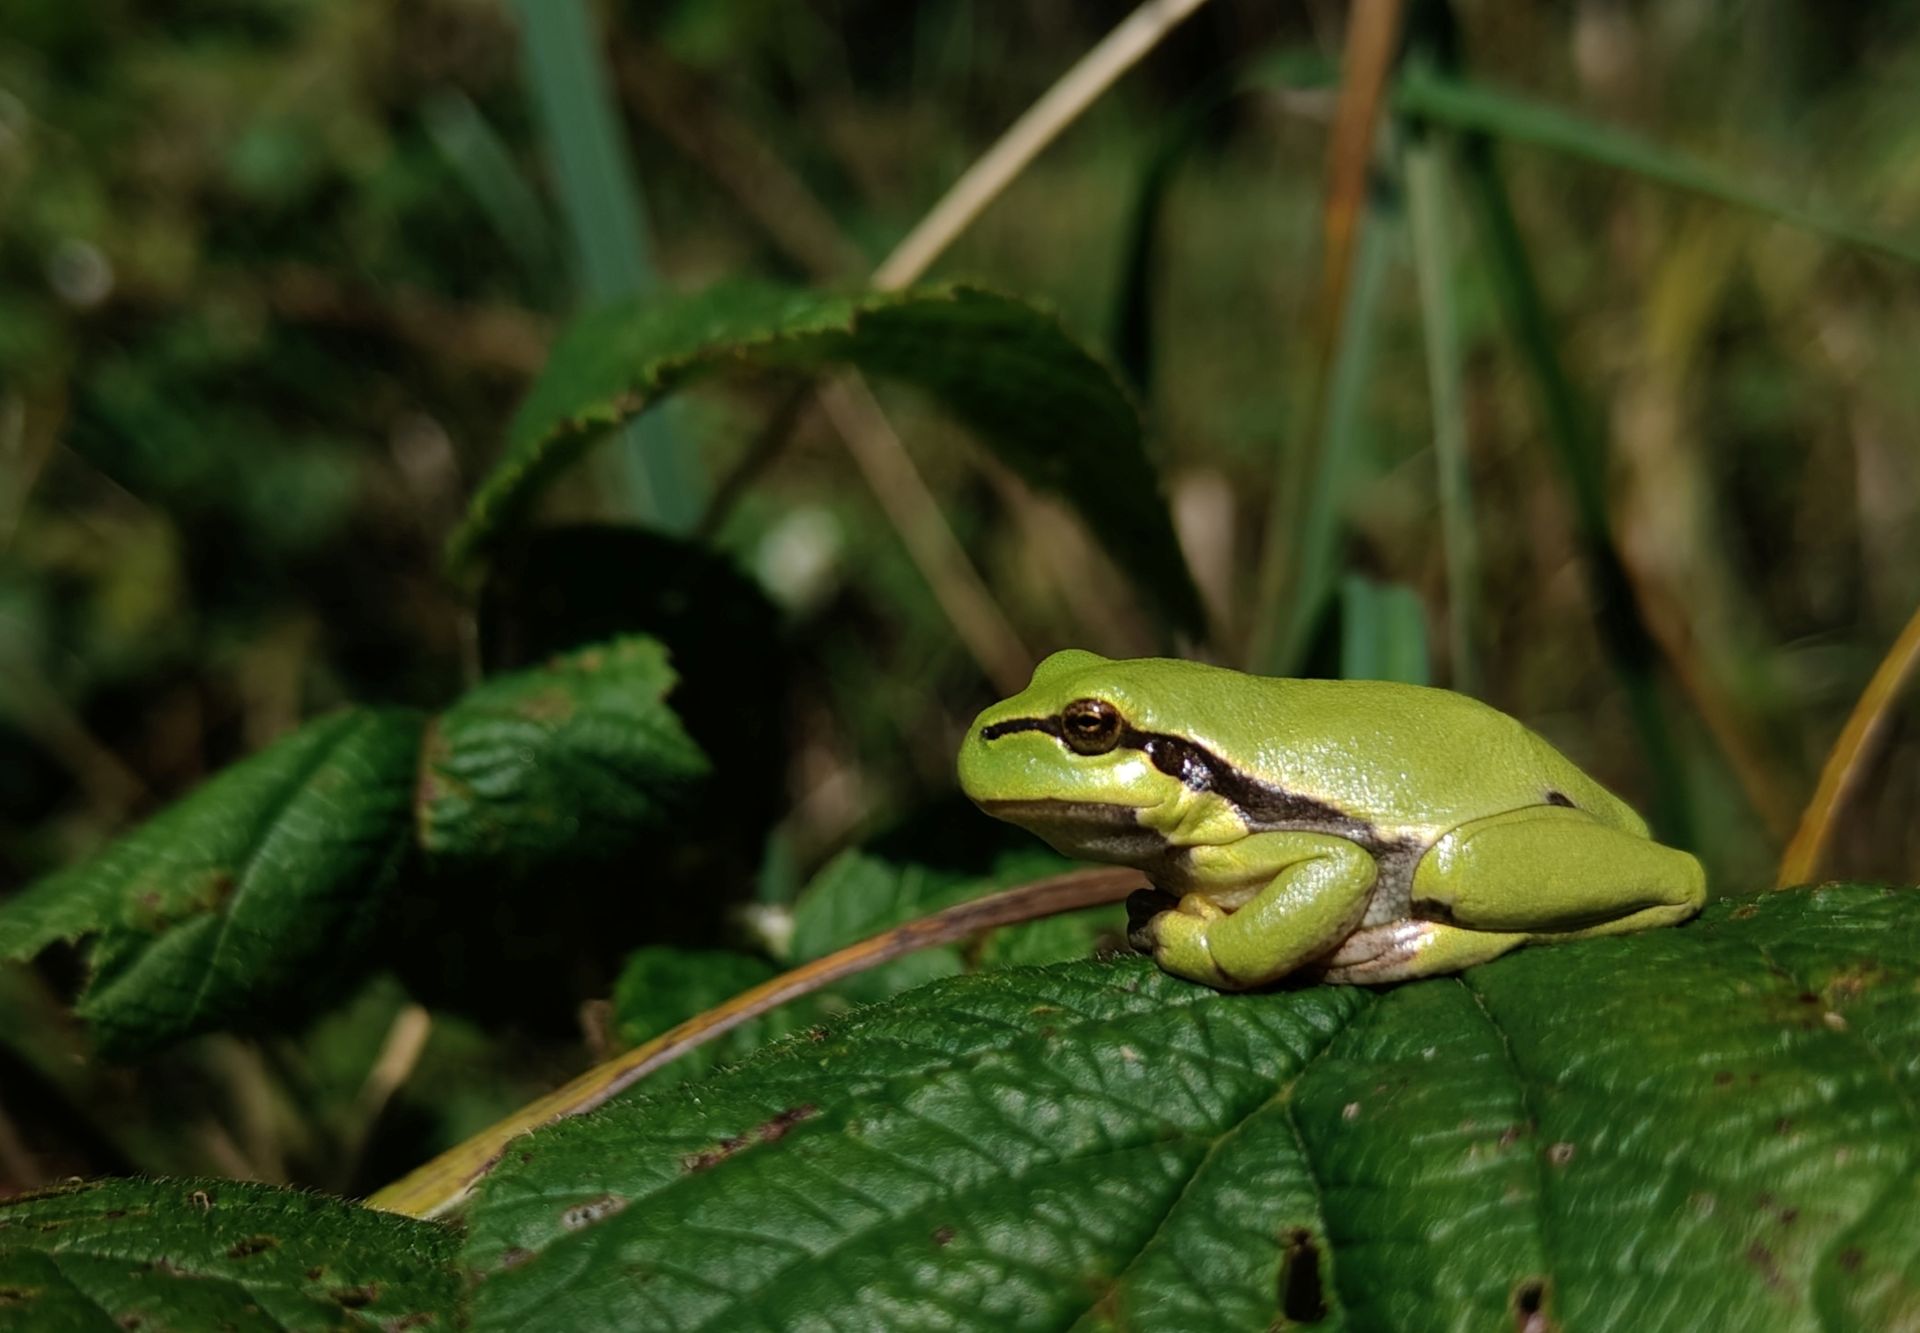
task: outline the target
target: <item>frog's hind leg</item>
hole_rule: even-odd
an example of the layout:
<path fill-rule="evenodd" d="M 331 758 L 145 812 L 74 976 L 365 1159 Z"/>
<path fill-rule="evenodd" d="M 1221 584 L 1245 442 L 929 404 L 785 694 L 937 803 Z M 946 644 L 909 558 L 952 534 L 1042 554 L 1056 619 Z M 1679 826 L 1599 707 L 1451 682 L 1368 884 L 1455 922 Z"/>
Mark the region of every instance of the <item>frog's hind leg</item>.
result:
<path fill-rule="evenodd" d="M 1416 865 L 1411 890 L 1412 916 L 1480 932 L 1516 932 L 1531 937 L 1577 938 L 1675 923 L 1696 913 L 1707 897 L 1703 870 L 1696 858 L 1570 808 L 1542 805 L 1469 822 L 1441 837 Z"/>
<path fill-rule="evenodd" d="M 1694 914 L 1705 900 L 1704 878 L 1696 859 L 1570 808 L 1542 805 L 1470 822 L 1440 838 L 1416 866 L 1411 884 L 1412 916 L 1357 930 L 1318 963 L 1323 980 L 1364 985 L 1451 972 L 1482 964 L 1532 940 L 1581 938 L 1673 924 Z"/>

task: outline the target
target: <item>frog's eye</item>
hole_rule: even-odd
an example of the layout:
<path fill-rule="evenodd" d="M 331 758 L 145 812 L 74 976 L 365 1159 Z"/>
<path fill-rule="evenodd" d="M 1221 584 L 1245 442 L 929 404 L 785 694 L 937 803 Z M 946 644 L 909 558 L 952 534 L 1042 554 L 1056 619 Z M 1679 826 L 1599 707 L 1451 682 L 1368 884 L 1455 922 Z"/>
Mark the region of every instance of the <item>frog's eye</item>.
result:
<path fill-rule="evenodd" d="M 1094 755 L 1111 751 L 1119 742 L 1123 727 L 1121 716 L 1112 705 L 1102 700 L 1089 698 L 1070 702 L 1061 712 L 1061 735 L 1070 748 L 1081 754 Z"/>

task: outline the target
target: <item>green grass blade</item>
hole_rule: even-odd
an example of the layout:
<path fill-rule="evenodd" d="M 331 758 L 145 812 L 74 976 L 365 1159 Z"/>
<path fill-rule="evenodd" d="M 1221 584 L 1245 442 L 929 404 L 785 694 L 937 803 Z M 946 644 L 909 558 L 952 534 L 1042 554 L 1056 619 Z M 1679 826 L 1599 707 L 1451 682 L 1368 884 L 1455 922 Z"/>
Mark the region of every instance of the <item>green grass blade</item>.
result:
<path fill-rule="evenodd" d="M 1566 154 L 1749 210 L 1827 238 L 1913 264 L 1920 264 L 1920 242 L 1888 236 L 1842 218 L 1786 200 L 1776 193 L 1753 186 L 1716 167 L 1621 130 L 1588 121 L 1567 111 L 1466 79 L 1432 71 L 1409 71 L 1394 91 L 1394 106 L 1401 114 L 1463 132 L 1485 134 Z"/>
<path fill-rule="evenodd" d="M 1453 255 L 1449 221 L 1452 169 L 1445 147 L 1430 135 L 1419 135 L 1408 144 L 1402 156 L 1425 339 L 1439 504 L 1447 582 L 1449 681 L 1454 689 L 1477 695 L 1482 687 L 1479 654 L 1481 615 L 1478 553 L 1468 466 L 1463 360 L 1453 277 Z"/>
<path fill-rule="evenodd" d="M 1347 680 L 1387 680 L 1413 684 L 1430 684 L 1431 676 L 1424 611 L 1415 590 L 1401 584 L 1379 584 L 1361 575 L 1349 575 L 1342 579 L 1340 595 L 1340 675 Z"/>
<path fill-rule="evenodd" d="M 1379 310 L 1399 219 L 1397 205 L 1377 194 L 1360 224 L 1352 277 L 1325 386 L 1320 429 L 1303 467 L 1288 532 L 1271 534 L 1269 542 L 1291 542 L 1291 579 L 1285 583 L 1280 606 L 1267 608 L 1268 616 L 1278 613 L 1281 632 L 1271 650 L 1256 659 L 1256 669 L 1282 675 L 1298 672 L 1332 591 L 1341 517 L 1361 443 L 1379 326 Z"/>
<path fill-rule="evenodd" d="M 1475 133 L 1462 140 L 1462 160 L 1467 184 L 1480 218 L 1485 256 L 1496 295 L 1535 389 L 1575 512 L 1577 534 L 1603 644 L 1619 680 L 1652 773 L 1655 829 L 1665 841 L 1692 846 L 1692 821 L 1685 777 L 1656 681 L 1657 647 L 1638 607 L 1612 535 L 1606 502 L 1604 444 L 1591 410 L 1581 401 L 1560 359 L 1558 336 L 1540 293 L 1489 139 Z"/>
<path fill-rule="evenodd" d="M 427 134 L 496 233 L 519 260 L 532 291 L 550 290 L 557 285 L 561 268 L 552 223 L 541 200 L 513 160 L 507 146 L 476 105 L 463 93 L 449 90 L 428 100 L 421 111 Z"/>
<path fill-rule="evenodd" d="M 641 204 L 640 184 L 625 150 L 598 39 L 585 0 L 518 0 L 527 76 L 537 107 L 570 235 L 582 295 L 591 306 L 653 293 L 658 289 Z M 624 474 L 640 518 L 670 531 L 688 532 L 697 521 L 701 504 L 696 456 L 667 416 L 656 414 L 623 427 Z"/>

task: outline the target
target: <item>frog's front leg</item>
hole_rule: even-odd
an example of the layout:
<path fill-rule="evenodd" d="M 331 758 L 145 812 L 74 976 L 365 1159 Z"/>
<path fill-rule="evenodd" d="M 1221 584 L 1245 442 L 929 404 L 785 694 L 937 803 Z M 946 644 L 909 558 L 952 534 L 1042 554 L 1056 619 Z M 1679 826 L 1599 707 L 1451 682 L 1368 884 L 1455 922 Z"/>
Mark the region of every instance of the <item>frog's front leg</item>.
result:
<path fill-rule="evenodd" d="M 1334 948 L 1356 928 L 1365 912 L 1377 874 L 1375 858 L 1359 844 L 1336 836 L 1303 832 L 1277 832 L 1252 835 L 1228 846 L 1194 848 L 1195 882 L 1204 887 L 1182 899 L 1180 908 L 1158 913 L 1133 935 L 1134 946 L 1151 952 L 1161 968 L 1220 989 L 1244 989 L 1275 980 Z M 1224 911 L 1204 889 L 1205 885 L 1253 881 L 1270 872 L 1271 878 L 1237 910 Z"/>

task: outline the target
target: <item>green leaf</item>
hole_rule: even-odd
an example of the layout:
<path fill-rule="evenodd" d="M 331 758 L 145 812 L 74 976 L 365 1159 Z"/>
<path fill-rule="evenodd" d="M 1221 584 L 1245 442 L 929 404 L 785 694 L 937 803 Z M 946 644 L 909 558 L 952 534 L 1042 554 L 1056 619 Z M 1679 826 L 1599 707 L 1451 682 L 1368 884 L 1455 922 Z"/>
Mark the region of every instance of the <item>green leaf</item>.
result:
<path fill-rule="evenodd" d="M 45 880 L 0 905 L 0 958 L 28 958 L 55 942 L 94 937 L 91 976 L 77 1008 L 108 1053 L 138 1052 L 192 1034 L 311 1012 L 362 965 L 360 949 L 382 917 L 391 883 L 406 853 L 421 721 L 412 711 L 355 709 L 315 722 L 217 776 L 89 861 Z"/>
<path fill-rule="evenodd" d="M 787 795 L 785 765 L 766 762 L 768 738 L 786 735 L 790 684 L 789 653 L 783 618 L 758 585 L 721 554 L 695 543 L 631 527 L 568 525 L 542 528 L 491 567 L 479 607 L 479 640 L 488 673 L 525 667 L 588 644 L 627 634 L 644 634 L 664 644 L 679 680 L 671 695 L 673 711 L 716 771 L 727 775 L 727 801 L 701 809 L 697 829 L 680 826 L 734 863 L 716 873 L 734 879 L 754 873 L 765 829 L 786 809 Z"/>
<path fill-rule="evenodd" d="M 458 1327 L 461 1287 L 453 1266 L 454 1233 L 441 1226 L 376 1212 L 327 1197 L 247 1183 L 212 1180 L 121 1180 L 63 1189 L 0 1203 L 0 1329 L 89 1329 L 432 1330 Z"/>
<path fill-rule="evenodd" d="M 433 721 L 427 732 L 418 800 L 419 842 L 434 858 L 453 863 L 526 866 L 628 847 L 689 801 L 709 768 L 665 700 L 676 679 L 660 643 L 630 635 L 553 659 L 544 666 L 499 677 L 469 692 Z"/>
<path fill-rule="evenodd" d="M 513 424 L 505 455 L 480 488 L 450 550 L 456 567 L 470 563 L 520 521 L 537 495 L 596 439 L 697 378 L 730 367 L 816 372 L 847 366 L 906 382 L 926 392 L 971 428 L 1013 471 L 1076 507 L 1115 559 L 1180 629 L 1198 635 L 1203 617 L 1143 442 L 1139 413 L 1109 370 L 1050 316 L 1020 301 L 966 286 L 934 286 L 901 292 L 834 295 L 763 285 L 720 286 L 687 298 L 612 308 L 586 315 L 564 335 Z"/>
<path fill-rule="evenodd" d="M 526 1137 L 483 1184 L 468 1217 L 463 1262 L 473 1271 L 475 1328 L 695 1328 L 1264 1329 L 1311 1321 L 1324 1328 L 1510 1328 L 1540 1320 L 1565 1330 L 1894 1328 L 1920 1319 L 1920 896 L 1913 890 L 1839 886 L 1713 905 L 1698 923 L 1670 930 L 1522 950 L 1466 974 L 1377 989 L 1326 986 L 1224 995 L 1168 977 L 1141 959 L 995 971 L 947 979 L 773 1047 L 695 1085 L 614 1104 Z"/>

